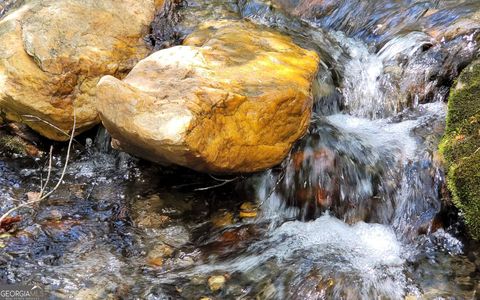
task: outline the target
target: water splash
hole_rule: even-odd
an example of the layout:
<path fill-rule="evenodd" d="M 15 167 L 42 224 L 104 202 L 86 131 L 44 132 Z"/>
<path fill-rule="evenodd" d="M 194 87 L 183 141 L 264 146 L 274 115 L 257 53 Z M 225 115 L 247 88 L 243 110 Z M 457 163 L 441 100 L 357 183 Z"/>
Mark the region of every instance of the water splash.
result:
<path fill-rule="evenodd" d="M 208 274 L 227 269 L 231 272 L 254 273 L 262 274 L 271 271 L 277 274 L 276 285 L 288 279 L 289 285 L 282 290 L 277 290 L 269 297 L 277 299 L 327 299 L 331 297 L 353 299 L 368 299 L 382 297 L 386 297 L 390 299 L 401 299 L 407 284 L 403 269 L 404 259 L 401 254 L 405 251 L 392 229 L 387 226 L 360 222 L 354 225 L 348 225 L 332 216 L 327 214 L 310 222 L 303 222 L 295 221 L 287 222 L 269 233 L 264 240 L 252 244 L 245 253 L 232 260 L 225 261 L 217 260 L 211 264 L 200 266 L 180 275 L 185 276 L 202 273 Z M 272 262 L 275 261 L 275 270 L 268 269 Z M 259 275 L 257 280 L 262 281 L 266 280 L 265 276 Z M 273 249 L 270 245 L 276 245 Z"/>

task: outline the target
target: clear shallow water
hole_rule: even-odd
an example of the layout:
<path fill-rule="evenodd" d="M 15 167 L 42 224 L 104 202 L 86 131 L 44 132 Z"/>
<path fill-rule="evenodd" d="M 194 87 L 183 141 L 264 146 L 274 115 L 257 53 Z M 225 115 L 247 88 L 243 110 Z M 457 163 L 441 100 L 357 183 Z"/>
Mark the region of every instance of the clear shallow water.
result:
<path fill-rule="evenodd" d="M 407 1 L 391 1 L 393 5 L 378 9 L 379 1 L 340 1 L 334 12 L 304 23 L 284 12 L 259 1 L 189 1 L 190 5 L 181 9 L 198 18 L 245 17 L 289 33 L 299 43 L 317 50 L 324 59 L 315 97 L 317 102 L 309 133 L 299 141 L 282 165 L 262 173 L 238 178 L 219 188 L 200 190 L 223 182 L 210 177 L 185 170 L 155 166 L 109 150 L 108 136 L 102 130 L 92 142 L 93 133 L 81 137 L 64 183 L 54 195 L 34 210 L 21 212 L 22 221 L 0 240 L 0 279 L 9 282 L 33 282 L 45 285 L 54 298 L 103 299 L 198 299 L 204 296 L 217 299 L 403 299 L 408 296 L 429 299 L 475 299 L 479 294 L 480 256 L 478 245 L 463 238 L 463 231 L 455 212 L 441 196 L 445 195 L 443 172 L 436 150 L 444 126 L 445 112 L 444 96 L 456 65 L 466 63 L 478 46 L 467 37 L 448 45 L 435 42 L 421 30 L 404 31 L 419 15 L 418 7 L 437 5 L 438 13 L 432 15 L 430 25 L 445 24 L 471 11 L 476 2 L 463 4 Z M 1 209 L 6 210 L 27 193 L 38 189 L 44 160 L 2 158 L 0 162 Z M 208 280 L 213 275 L 224 276 L 226 283 L 220 291 L 210 291 Z M 254 203 L 256 218 L 242 218 L 244 202 Z M 391 18 L 390 30 L 372 34 L 372 29 L 387 18 Z M 60 170 L 64 150 L 57 149 L 54 163 L 56 171 Z M 354 24 L 366 13 L 372 21 L 362 29 Z M 355 3 L 368 6 L 348 14 Z M 398 5 L 405 8 L 396 19 Z M 452 45 L 464 49 L 460 53 Z M 458 61 L 448 61 L 454 55 Z"/>

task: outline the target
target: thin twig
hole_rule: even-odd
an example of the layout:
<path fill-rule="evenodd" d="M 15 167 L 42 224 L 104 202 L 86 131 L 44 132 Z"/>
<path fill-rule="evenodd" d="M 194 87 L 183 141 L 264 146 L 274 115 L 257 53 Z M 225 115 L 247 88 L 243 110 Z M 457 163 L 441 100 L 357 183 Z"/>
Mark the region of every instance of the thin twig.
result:
<path fill-rule="evenodd" d="M 27 122 L 41 122 L 46 124 L 57 130 L 70 138 L 71 136 L 69 133 L 55 125 L 37 116 L 31 115 L 25 114 L 27 115 L 21 115 L 21 117 L 31 118 L 35 120 L 24 120 Z M 75 142 L 79 144 L 81 144 L 80 142 L 75 139 L 74 140 Z"/>
<path fill-rule="evenodd" d="M 73 105 L 73 124 L 72 131 L 70 135 L 69 144 L 68 143 L 67 153 L 65 161 L 63 170 L 62 171 L 61 176 L 56 185 L 50 192 L 40 198 L 41 200 L 46 198 L 50 196 L 52 193 L 56 191 L 61 184 L 62 182 L 67 169 L 71 150 L 72 146 L 73 138 L 75 133 L 76 123 L 76 115 L 75 108 Z"/>
<path fill-rule="evenodd" d="M 235 178 L 227 180 L 221 180 L 223 181 L 219 184 L 207 187 L 194 189 L 194 191 L 203 191 L 220 187 L 234 181 L 239 179 L 241 177 L 235 177 Z"/>
<path fill-rule="evenodd" d="M 202 191 L 211 189 L 219 187 L 227 184 L 236 180 L 241 179 L 244 177 L 242 176 L 238 176 L 234 178 L 230 179 L 224 179 L 218 178 L 210 174 L 209 175 L 210 177 L 215 180 L 221 182 L 221 183 L 216 185 L 200 188 L 193 189 L 193 191 Z M 194 185 L 198 185 L 202 183 L 199 182 L 195 182 L 197 183 L 190 183 L 173 186 L 172 188 L 177 189 L 178 189 Z"/>
<path fill-rule="evenodd" d="M 8 217 L 11 213 L 23 207 L 30 206 L 35 203 L 40 201 L 40 199 L 37 200 L 29 201 L 21 204 L 15 207 L 14 207 L 8 211 L 0 217 L 0 224 L 2 223 L 4 219 Z"/>
<path fill-rule="evenodd" d="M 285 175 L 285 171 L 282 169 L 281 173 L 272 189 L 271 190 L 266 198 L 262 200 L 259 206 L 262 206 L 266 200 L 268 200 L 273 194 L 277 189 L 277 188 L 283 179 L 284 179 Z"/>
<path fill-rule="evenodd" d="M 42 201 L 47 198 L 58 189 L 62 182 L 65 175 L 69 160 L 76 127 L 76 114 L 75 107 L 73 107 L 73 122 L 72 131 L 70 135 L 65 162 L 60 178 L 54 188 L 44 195 L 43 194 L 50 178 L 51 173 L 52 155 L 52 146 L 50 149 L 49 164 L 49 168 L 47 178 L 47 182 L 42 186 L 40 191 L 35 199 L 25 202 L 9 210 L 0 217 L 0 224 L 13 212 L 21 208 L 29 206 Z"/>
<path fill-rule="evenodd" d="M 224 179 L 218 178 L 210 174 L 208 175 L 213 179 L 217 181 L 225 182 L 226 181 L 230 182 L 239 178 L 241 177 L 236 177 L 232 179 Z"/>
<path fill-rule="evenodd" d="M 49 157 L 49 163 L 47 176 L 46 181 L 45 183 L 41 185 L 40 197 L 42 197 L 43 194 L 49 182 L 51 174 L 52 166 L 52 158 L 53 146 L 50 146 Z"/>
<path fill-rule="evenodd" d="M 31 115 L 22 115 L 22 117 L 31 118 L 36 120 L 26 120 L 24 121 L 31 122 L 41 122 L 46 124 L 57 130 L 67 136 L 71 136 L 67 132 L 55 125 L 45 120 L 44 120 L 37 116 Z"/>
<path fill-rule="evenodd" d="M 199 185 L 202 183 L 200 182 L 196 182 L 192 183 L 189 183 L 177 185 L 172 186 L 173 189 L 180 189 L 182 188 L 191 186 L 195 185 Z"/>

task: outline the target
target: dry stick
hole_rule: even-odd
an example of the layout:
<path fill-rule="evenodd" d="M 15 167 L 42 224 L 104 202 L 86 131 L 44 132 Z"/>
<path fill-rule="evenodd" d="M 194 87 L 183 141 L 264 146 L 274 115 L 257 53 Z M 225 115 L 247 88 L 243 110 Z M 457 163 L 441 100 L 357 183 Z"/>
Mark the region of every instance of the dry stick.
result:
<path fill-rule="evenodd" d="M 0 218 L 0 224 L 13 212 L 23 207 L 29 206 L 36 203 L 40 202 L 50 196 L 54 192 L 56 191 L 62 182 L 67 168 L 72 144 L 76 126 L 76 116 L 75 107 L 73 107 L 73 127 L 71 132 L 68 146 L 67 150 L 67 154 L 63 170 L 60 178 L 55 187 L 48 193 L 42 196 L 43 191 L 44 193 L 44 188 L 42 188 L 37 198 L 33 200 L 23 203 L 9 210 L 4 214 Z M 50 177 L 51 167 L 51 158 L 50 156 L 49 168 L 49 172 L 48 177 Z"/>
<path fill-rule="evenodd" d="M 37 116 L 31 115 L 22 115 L 22 117 L 31 118 L 36 120 L 25 120 L 28 122 L 42 122 L 48 125 L 62 133 L 67 136 L 71 136 L 68 133 L 57 126 L 45 120 L 44 120 Z"/>
<path fill-rule="evenodd" d="M 21 117 L 31 118 L 30 120 L 26 120 L 24 121 L 31 122 L 41 122 L 46 124 L 60 132 L 65 135 L 69 137 L 70 137 L 70 134 L 57 126 L 37 116 L 31 115 L 25 114 L 27 115 L 21 115 Z M 74 140 L 75 142 L 79 144 L 80 144 L 75 138 Z M 35 120 L 32 120 L 33 119 Z"/>
<path fill-rule="evenodd" d="M 222 183 L 215 185 L 201 188 L 197 188 L 193 190 L 195 191 L 203 191 L 207 190 L 212 189 L 223 186 L 240 178 L 238 177 L 235 178 L 227 180 L 223 180 Z"/>
<path fill-rule="evenodd" d="M 265 202 L 267 200 L 271 197 L 276 190 L 278 186 L 284 178 L 285 176 L 285 172 L 283 169 L 282 171 L 274 186 L 265 199 L 263 199 L 259 205 L 261 208 Z"/>
<path fill-rule="evenodd" d="M 61 184 L 63 180 L 67 168 L 71 150 L 72 146 L 73 139 L 75 131 L 76 123 L 76 116 L 75 107 L 73 107 L 73 126 L 67 150 L 67 153 L 65 162 L 64 167 L 62 171 L 61 176 L 56 185 L 50 192 L 40 198 L 39 202 L 40 201 L 48 197 L 54 192 L 56 191 Z"/>
<path fill-rule="evenodd" d="M 53 146 L 50 146 L 49 157 L 49 163 L 47 176 L 46 181 L 44 184 L 42 182 L 41 186 L 41 190 L 39 196 L 40 198 L 42 196 L 49 182 L 51 174 L 52 166 L 52 158 Z"/>
<path fill-rule="evenodd" d="M 194 189 L 194 191 L 203 191 L 207 190 L 212 189 L 223 186 L 229 183 L 237 180 L 242 178 L 242 176 L 237 177 L 230 179 L 225 179 L 217 178 L 210 174 L 208 175 L 213 179 L 217 181 L 220 181 L 221 183 L 216 185 L 200 188 Z"/>

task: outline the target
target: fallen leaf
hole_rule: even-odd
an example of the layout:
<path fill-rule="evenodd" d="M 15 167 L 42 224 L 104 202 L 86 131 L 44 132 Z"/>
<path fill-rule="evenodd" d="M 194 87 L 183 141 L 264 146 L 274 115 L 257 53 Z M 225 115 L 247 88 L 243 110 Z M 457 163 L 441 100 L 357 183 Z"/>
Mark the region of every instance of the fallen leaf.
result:
<path fill-rule="evenodd" d="M 0 233 L 7 232 L 11 230 L 13 228 L 14 224 L 21 221 L 21 217 L 20 216 L 16 216 L 14 217 L 7 217 L 3 220 L 1 221 L 0 226 Z"/>
<path fill-rule="evenodd" d="M 27 198 L 29 202 L 38 201 L 40 198 L 40 193 L 38 192 L 28 192 L 26 193 L 27 197 Z"/>
<path fill-rule="evenodd" d="M 36 147 L 32 145 L 26 145 L 25 150 L 29 156 L 33 157 L 37 157 L 41 156 L 41 151 Z"/>
<path fill-rule="evenodd" d="M 163 258 L 161 257 L 155 257 L 157 258 L 152 258 L 147 261 L 149 265 L 157 267 L 159 267 L 163 266 Z"/>

